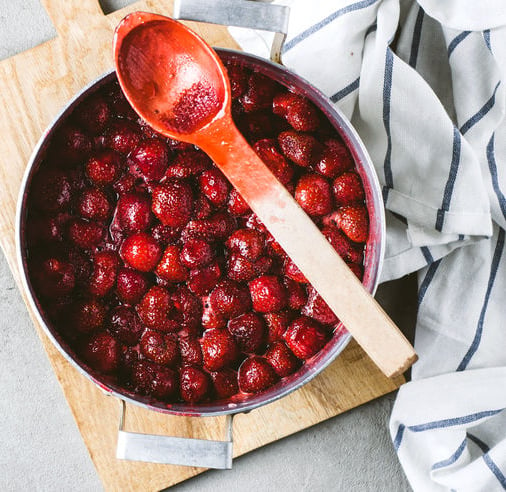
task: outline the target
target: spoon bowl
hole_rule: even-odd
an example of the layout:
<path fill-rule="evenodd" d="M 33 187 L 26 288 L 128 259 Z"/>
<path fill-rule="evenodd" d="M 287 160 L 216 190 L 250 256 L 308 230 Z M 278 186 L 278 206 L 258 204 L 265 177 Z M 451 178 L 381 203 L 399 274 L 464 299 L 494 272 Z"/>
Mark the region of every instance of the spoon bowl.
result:
<path fill-rule="evenodd" d="M 194 33 L 178 22 L 168 18 L 150 13 L 138 12 L 128 16 L 117 26 L 114 42 L 114 51 L 119 79 L 124 91 L 135 110 L 145 118 L 159 132 L 181 140 L 192 141 L 192 135 L 198 132 L 218 117 L 230 117 L 230 108 L 231 98 L 230 87 L 225 68 L 216 53 Z"/>

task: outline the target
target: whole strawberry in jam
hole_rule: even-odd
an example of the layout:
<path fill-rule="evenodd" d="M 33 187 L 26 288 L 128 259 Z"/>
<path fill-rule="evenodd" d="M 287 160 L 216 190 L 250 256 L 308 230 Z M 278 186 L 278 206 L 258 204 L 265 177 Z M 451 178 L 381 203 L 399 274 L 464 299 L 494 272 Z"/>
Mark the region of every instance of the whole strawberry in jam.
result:
<path fill-rule="evenodd" d="M 148 272 L 154 269 L 160 259 L 162 251 L 160 246 L 156 240 L 150 235 L 142 232 L 133 234 L 126 239 L 121 246 L 121 255 L 125 262 L 135 269 L 144 272 Z"/>
<path fill-rule="evenodd" d="M 316 174 L 306 174 L 300 178 L 297 184 L 295 192 L 295 197 L 297 201 L 306 212 L 311 216 L 322 216 L 331 212 L 332 208 L 332 198 L 330 186 L 326 179 Z"/>
<path fill-rule="evenodd" d="M 148 194 L 135 193 L 124 193 L 119 199 L 117 205 L 117 218 L 122 229 L 127 232 L 131 233 L 144 231 L 148 228 L 151 221 L 151 200 Z"/>
<path fill-rule="evenodd" d="M 131 152 L 128 158 L 130 172 L 136 177 L 142 178 L 148 182 L 155 182 L 160 180 L 164 175 L 167 169 L 169 161 L 169 151 L 166 143 L 158 139 L 151 139 L 142 142 Z"/>
<path fill-rule="evenodd" d="M 187 224 L 193 212 L 193 196 L 191 188 L 187 182 L 176 180 L 171 180 L 154 188 L 152 196 L 152 209 L 154 213 L 163 224 L 173 227 L 181 227 Z"/>
<path fill-rule="evenodd" d="M 239 368 L 238 379 L 240 390 L 246 393 L 256 393 L 266 389 L 275 384 L 279 378 L 271 365 L 264 358 L 257 356 L 252 356 L 245 360 Z"/>
<path fill-rule="evenodd" d="M 205 368 L 211 371 L 215 371 L 230 365 L 235 362 L 239 355 L 239 350 L 233 336 L 226 330 L 220 329 L 211 329 L 204 332 L 201 342 L 202 351 Z"/>

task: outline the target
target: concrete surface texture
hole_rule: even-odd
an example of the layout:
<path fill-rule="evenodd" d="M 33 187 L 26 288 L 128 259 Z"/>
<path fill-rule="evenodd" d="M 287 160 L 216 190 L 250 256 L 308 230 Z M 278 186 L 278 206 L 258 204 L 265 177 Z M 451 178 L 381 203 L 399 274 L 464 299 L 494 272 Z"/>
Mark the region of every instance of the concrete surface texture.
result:
<path fill-rule="evenodd" d="M 98 491 L 102 488 L 41 344 L 28 315 L 4 258 L 0 254 L 0 327 L 2 335 L 0 346 L 0 474 L 0 489 L 8 491 L 36 490 L 45 491 Z M 211 491 L 234 490 L 242 491 L 273 490 L 312 491 L 316 490 L 379 491 L 410 491 L 409 486 L 398 463 L 389 438 L 387 424 L 395 395 L 389 395 L 347 413 L 237 459 L 232 471 L 211 471 L 171 489 L 175 491 Z M 0 0 L 0 60 L 56 36 L 54 29 L 38 0 Z M 128 4 L 128 0 L 101 0 L 104 11 L 109 12 Z M 384 299 L 395 299 L 395 294 L 389 293 Z"/>

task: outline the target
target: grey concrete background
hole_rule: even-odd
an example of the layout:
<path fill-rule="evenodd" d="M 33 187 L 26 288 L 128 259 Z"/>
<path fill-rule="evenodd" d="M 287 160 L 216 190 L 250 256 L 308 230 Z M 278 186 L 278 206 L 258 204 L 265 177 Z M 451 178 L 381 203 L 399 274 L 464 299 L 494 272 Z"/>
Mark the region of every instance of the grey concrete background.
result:
<path fill-rule="evenodd" d="M 0 491 L 100 491 L 102 487 L 35 330 L 31 323 L 4 257 L 0 254 L 0 327 L 1 331 L 0 358 Z M 236 460 L 232 471 L 210 471 L 171 489 L 175 492 L 236 490 L 244 492 L 290 490 L 295 491 L 341 490 L 352 491 L 410 491 L 409 486 L 395 456 L 388 432 L 388 419 L 395 396 L 391 394 L 297 434 L 260 449 Z M 55 31 L 38 0 L 0 0 L 0 60 L 25 50 L 55 36 Z M 381 287 L 377 297 L 404 331 L 412 333 L 415 292 L 413 278 Z M 111 12 L 131 2 L 127 0 L 101 0 L 104 12 Z"/>

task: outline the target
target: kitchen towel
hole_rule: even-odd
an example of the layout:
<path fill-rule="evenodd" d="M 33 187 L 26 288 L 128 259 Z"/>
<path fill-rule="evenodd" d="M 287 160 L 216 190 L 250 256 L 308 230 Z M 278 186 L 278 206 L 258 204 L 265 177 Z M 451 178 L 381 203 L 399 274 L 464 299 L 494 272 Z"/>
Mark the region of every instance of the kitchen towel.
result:
<path fill-rule="evenodd" d="M 506 280 L 505 228 L 506 224 L 506 125 L 504 120 L 506 87 L 506 2 L 502 0 L 367 0 L 357 1 L 296 0 L 276 2 L 292 7 L 289 30 L 283 53 L 283 63 L 321 89 L 346 114 L 360 134 L 372 158 L 382 186 L 387 215 L 387 248 L 382 278 L 383 282 L 417 271 L 419 307 L 415 343 L 420 359 L 412 369 L 412 381 L 400 388 L 390 421 L 393 444 L 414 491 L 490 491 L 506 489 Z M 263 32 L 231 28 L 232 33 L 245 50 L 268 57 L 269 35 Z"/>

